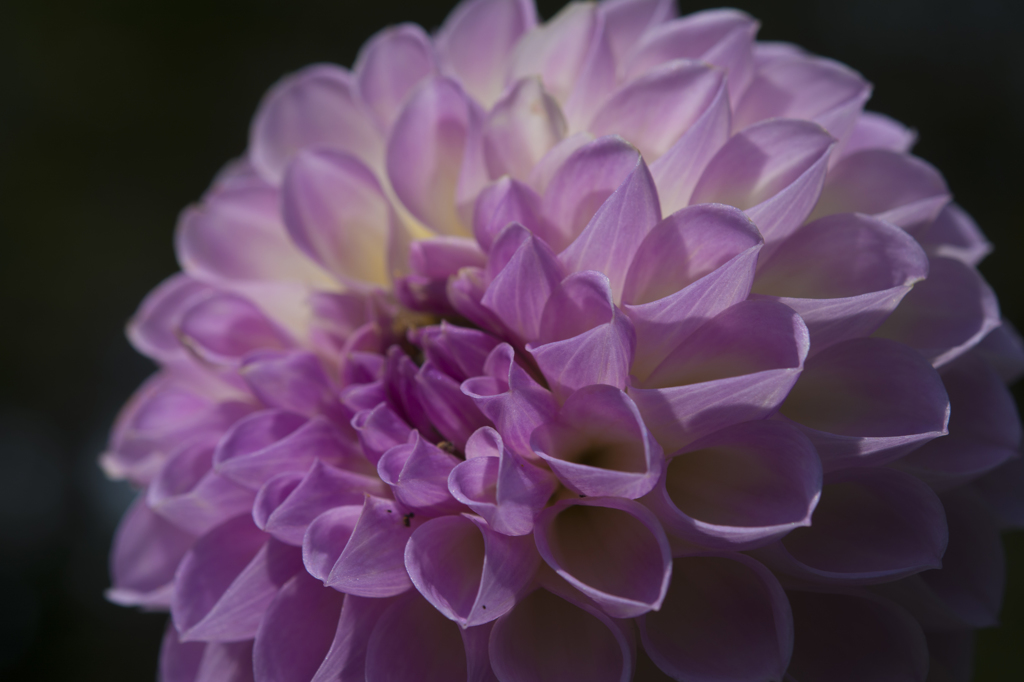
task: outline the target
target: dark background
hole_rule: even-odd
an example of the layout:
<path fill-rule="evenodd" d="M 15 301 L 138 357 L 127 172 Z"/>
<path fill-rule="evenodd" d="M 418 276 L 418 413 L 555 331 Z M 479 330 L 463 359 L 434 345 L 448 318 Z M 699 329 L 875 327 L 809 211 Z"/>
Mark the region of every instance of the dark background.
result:
<path fill-rule="evenodd" d="M 198 197 L 221 164 L 243 152 L 250 117 L 265 89 L 282 75 L 313 61 L 331 61 L 350 65 L 360 44 L 382 26 L 410 19 L 432 30 L 442 22 L 451 2 L 315 2 L 135 0 L 6 0 L 0 13 L 0 498 L 0 677 L 6 680 L 152 680 L 164 617 L 124 609 L 105 603 L 106 557 L 113 528 L 132 494 L 124 485 L 107 482 L 94 464 L 116 410 L 153 367 L 133 352 L 123 337 L 123 325 L 145 293 L 176 268 L 170 243 L 177 212 Z M 915 0 L 740 2 L 736 4 L 762 20 L 762 39 L 788 40 L 852 65 L 877 86 L 870 108 L 890 114 L 920 131 L 916 153 L 941 168 L 959 202 L 974 215 L 998 249 L 980 268 L 999 293 L 1005 314 L 1023 328 L 1021 198 L 1024 185 L 1024 3 L 1005 0 L 942 2 Z M 1024 667 L 1024 534 L 1006 536 L 1010 577 L 1002 627 L 978 635 L 977 681 L 1010 679 Z M 683 14 L 712 5 L 679 0 Z M 563 3 L 540 2 L 545 18 Z"/>

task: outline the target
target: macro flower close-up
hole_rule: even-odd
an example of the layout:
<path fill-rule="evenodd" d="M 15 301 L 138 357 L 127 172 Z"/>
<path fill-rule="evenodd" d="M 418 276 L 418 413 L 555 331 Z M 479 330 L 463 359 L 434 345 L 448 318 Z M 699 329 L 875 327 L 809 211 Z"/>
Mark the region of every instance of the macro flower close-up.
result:
<path fill-rule="evenodd" d="M 917 131 L 869 106 L 874 86 L 855 68 L 787 42 L 758 40 L 759 19 L 735 8 L 679 13 L 674 0 L 571 2 L 544 21 L 531 0 L 462 0 L 438 27 L 392 24 L 367 39 L 350 67 L 314 62 L 272 83 L 252 116 L 246 147 L 177 218 L 173 249 L 180 269 L 145 296 L 126 328 L 131 345 L 158 366 L 119 412 L 100 460 L 103 473 L 136 491 L 113 539 L 107 600 L 169 615 L 157 664 L 160 682 L 876 682 L 966 682 L 972 675 L 975 630 L 997 625 L 1006 579 L 1002 532 L 1024 526 L 1021 424 L 1009 385 L 1024 374 L 1024 345 L 977 266 L 994 248 L 936 167 L 913 153 Z"/>

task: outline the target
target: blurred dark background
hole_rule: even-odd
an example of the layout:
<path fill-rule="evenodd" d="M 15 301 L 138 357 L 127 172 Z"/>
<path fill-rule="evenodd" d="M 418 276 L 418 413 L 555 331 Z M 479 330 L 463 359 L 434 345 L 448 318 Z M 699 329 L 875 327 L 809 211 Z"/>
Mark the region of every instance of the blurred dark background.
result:
<path fill-rule="evenodd" d="M 177 212 L 199 196 L 221 164 L 243 151 L 250 117 L 265 89 L 282 75 L 314 60 L 351 64 L 360 44 L 378 28 L 407 19 L 435 29 L 454 2 L 383 0 L 370 5 L 345 1 L 125 0 L 5 0 L 0 15 L 0 444 L 0 677 L 6 680 L 152 680 L 164 617 L 118 608 L 104 601 L 110 536 L 132 493 L 125 485 L 107 482 L 94 463 L 118 408 L 153 368 L 124 341 L 123 325 L 147 290 L 176 269 L 170 244 Z M 973 214 L 997 248 L 981 268 L 999 293 L 1005 314 L 1024 328 L 1021 201 L 1024 189 L 1024 4 L 1010 0 L 934 1 L 741 0 L 735 4 L 762 20 L 761 38 L 791 41 L 854 66 L 877 86 L 869 108 L 890 114 L 920 131 L 916 153 L 941 168 L 959 202 Z M 1024 661 L 1024 534 L 1006 536 L 1010 578 L 1001 627 L 978 634 L 977 681 L 1015 679 Z M 678 0 L 683 14 L 715 4 Z M 549 17 L 563 2 L 540 2 L 541 15 Z"/>

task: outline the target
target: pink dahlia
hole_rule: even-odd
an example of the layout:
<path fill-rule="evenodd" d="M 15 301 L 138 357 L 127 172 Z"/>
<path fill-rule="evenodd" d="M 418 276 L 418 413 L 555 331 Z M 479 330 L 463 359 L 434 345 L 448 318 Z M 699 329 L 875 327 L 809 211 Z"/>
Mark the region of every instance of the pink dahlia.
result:
<path fill-rule="evenodd" d="M 102 462 L 107 473 L 141 488 L 114 541 L 112 601 L 171 612 L 159 665 L 163 682 L 741 681 L 966 680 L 973 629 L 994 624 L 1004 581 L 999 529 L 1024 523 L 1019 419 L 1005 384 L 1024 372 L 1020 338 L 1001 321 L 996 297 L 974 267 L 991 247 L 932 166 L 908 153 L 915 134 L 886 116 L 863 111 L 872 88 L 855 70 L 787 44 L 754 42 L 758 22 L 739 11 L 718 9 L 676 19 L 671 0 L 622 0 L 570 5 L 541 25 L 530 0 L 467 0 L 432 37 L 411 23 L 385 29 L 365 44 L 352 70 L 320 63 L 288 76 L 270 90 L 254 116 L 248 149 L 180 219 L 175 247 L 183 269 L 149 294 L 128 329 L 133 344 L 162 367 L 123 409 Z"/>

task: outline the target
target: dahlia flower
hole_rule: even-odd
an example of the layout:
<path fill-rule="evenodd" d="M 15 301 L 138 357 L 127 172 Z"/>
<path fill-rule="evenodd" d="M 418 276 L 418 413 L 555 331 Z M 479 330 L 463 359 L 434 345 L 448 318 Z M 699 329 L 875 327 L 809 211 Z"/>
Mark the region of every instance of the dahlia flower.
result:
<path fill-rule="evenodd" d="M 364 45 L 352 69 L 317 63 L 273 85 L 254 115 L 248 148 L 180 218 L 175 245 L 182 270 L 149 293 L 127 329 L 134 346 L 161 366 L 122 410 L 101 465 L 141 490 L 114 539 L 111 601 L 171 612 L 159 664 L 163 682 L 730 681 L 967 680 L 973 630 L 995 623 L 1004 580 L 999 530 L 1023 523 L 1020 423 L 1006 384 L 1024 372 L 1022 346 L 975 267 L 991 247 L 934 167 L 909 153 L 915 133 L 889 117 L 863 110 L 872 88 L 855 70 L 787 44 L 756 42 L 757 21 L 738 10 L 714 10 L 676 18 L 672 0 L 619 0 L 571 4 L 541 25 L 531 0 L 466 0 L 432 36 L 412 23 L 386 28 Z"/>

